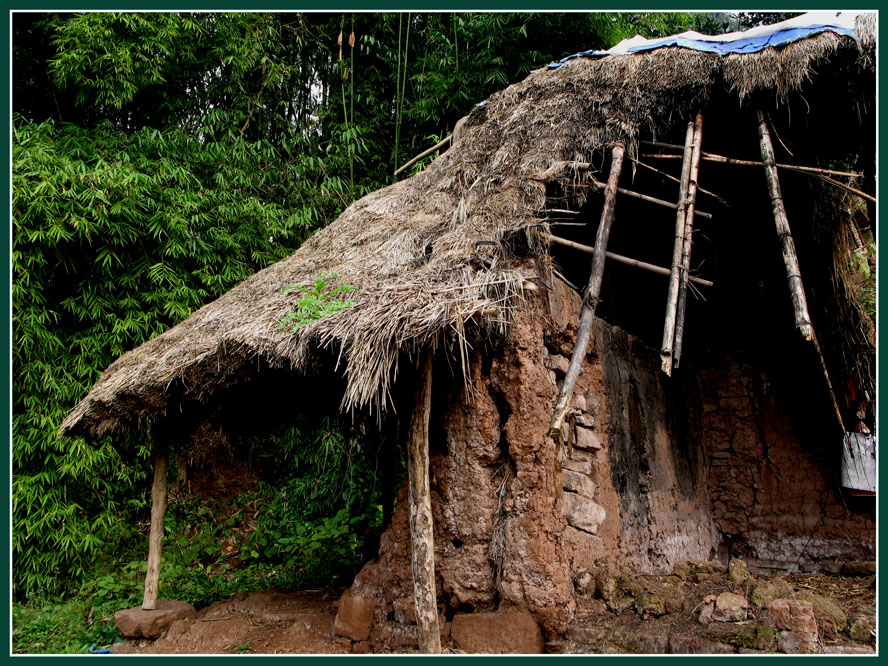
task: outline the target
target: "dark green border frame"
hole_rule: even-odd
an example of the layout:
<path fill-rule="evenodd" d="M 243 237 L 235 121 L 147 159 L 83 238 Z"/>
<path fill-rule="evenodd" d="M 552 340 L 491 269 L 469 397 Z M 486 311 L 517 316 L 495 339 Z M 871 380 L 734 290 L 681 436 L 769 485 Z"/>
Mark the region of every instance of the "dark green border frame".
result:
<path fill-rule="evenodd" d="M 632 11 L 636 12 L 678 10 L 689 11 L 719 11 L 744 9 L 743 4 L 724 4 L 691 0 L 679 3 L 660 0 L 634 3 L 616 1 L 600 7 L 583 0 L 561 0 L 554 6 L 535 0 L 484 0 L 478 3 L 467 0 L 426 0 L 423 4 L 413 0 L 342 0 L 332 3 L 321 0 L 300 0 L 296 2 L 267 1 L 248 11 L 420 11 L 424 12 L 441 11 Z M 138 3 L 136 7 L 126 7 L 116 0 L 95 0 L 84 2 L 62 0 L 38 6 L 19 0 L 9 4 L 3 18 L 3 32 L 6 42 L 3 61 L 6 85 L 2 88 L 9 122 L 11 103 L 9 98 L 11 69 L 10 11 L 92 10 L 236 10 L 245 8 L 243 2 L 195 0 L 188 2 L 151 1 Z M 10 219 L 7 235 L 8 252 L 5 265 L 6 287 L 2 294 L 3 311 L 9 315 L 8 324 L 3 328 L 2 339 L 8 352 L 0 361 L 0 368 L 8 379 L 3 391 L 10 419 L 5 439 L 8 464 L 4 468 L 4 479 L 7 490 L 3 515 L 10 547 L 2 550 L 3 589 L 6 593 L 2 616 L 10 634 L 5 653 L 11 655 L 12 638 L 11 619 L 11 435 L 12 320 L 11 305 L 11 268 L 12 224 Z M 641 656 L 574 655 L 569 657 L 554 655 L 531 657 L 467 655 L 456 657 L 461 663 L 506 658 L 524 662 L 557 659 L 603 660 L 636 663 L 653 658 Z M 384 655 L 350 656 L 294 655 L 290 657 L 315 663 L 342 663 L 348 660 L 389 658 L 411 661 L 436 659 L 417 655 Z M 779 2 L 765 0 L 754 4 L 756 10 L 789 10 L 836 9 L 840 3 L 819 1 L 809 2 Z M 11 183 L 11 133 L 8 128 L 2 140 L 7 162 L 8 183 Z M 46 662 L 65 658 L 58 656 L 17 656 L 11 658 Z M 854 8 L 878 10 L 880 3 L 854 3 Z M 884 67 L 878 67 L 877 93 L 882 89 L 885 78 Z M 781 659 L 786 657 L 749 655 L 759 663 Z M 880 358 L 877 350 L 877 383 L 886 362 Z M 255 661 L 272 657 L 256 655 L 244 655 L 235 658 Z M 6 210 L 11 212 L 11 187 L 5 189 Z M 877 499 L 877 520 L 883 512 L 885 499 Z M 168 656 L 138 657 L 152 664 Z M 853 657 L 829 657 L 830 663 L 850 661 Z M 881 262 L 878 263 L 877 293 L 881 291 Z M 877 134 L 877 141 L 885 105 L 880 105 Z M 877 308 L 877 330 L 882 331 L 881 311 Z M 187 658 L 207 661 L 216 657 L 197 656 Z M 878 234 L 883 233 L 880 214 L 877 218 Z M 880 570 L 884 559 L 879 548 L 877 552 Z M 883 147 L 880 141 L 877 160 L 881 162 Z M 703 659 L 718 659 L 711 655 L 699 655 Z M 881 643 L 877 631 L 877 654 Z M 879 597 L 883 589 L 879 583 Z M 733 659 L 747 659 L 735 655 Z"/>

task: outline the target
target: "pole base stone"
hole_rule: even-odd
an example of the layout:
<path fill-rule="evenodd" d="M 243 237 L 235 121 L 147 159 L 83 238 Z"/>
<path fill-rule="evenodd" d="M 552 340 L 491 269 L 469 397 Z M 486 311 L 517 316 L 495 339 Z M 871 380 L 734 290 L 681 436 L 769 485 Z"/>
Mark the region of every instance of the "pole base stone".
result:
<path fill-rule="evenodd" d="M 128 638 L 159 638 L 176 619 L 190 619 L 196 617 L 196 611 L 192 605 L 184 601 L 168 600 L 158 600 L 156 610 L 144 610 L 140 607 L 136 607 L 119 611 L 115 615 L 115 619 L 119 632 Z"/>

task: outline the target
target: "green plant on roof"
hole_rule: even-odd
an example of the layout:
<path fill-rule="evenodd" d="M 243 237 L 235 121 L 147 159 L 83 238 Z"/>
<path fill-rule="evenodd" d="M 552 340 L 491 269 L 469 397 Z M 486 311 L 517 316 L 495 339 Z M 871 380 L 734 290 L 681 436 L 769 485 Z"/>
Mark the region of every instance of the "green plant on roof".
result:
<path fill-rule="evenodd" d="M 343 309 L 355 305 L 352 300 L 340 300 L 339 297 L 354 290 L 354 286 L 345 281 L 337 285 L 330 284 L 339 277 L 333 272 L 320 274 L 314 281 L 313 286 L 295 285 L 288 287 L 283 291 L 296 290 L 302 293 L 300 300 L 296 303 L 296 308 L 287 314 L 281 322 L 280 327 L 292 324 L 294 333 L 304 326 Z"/>

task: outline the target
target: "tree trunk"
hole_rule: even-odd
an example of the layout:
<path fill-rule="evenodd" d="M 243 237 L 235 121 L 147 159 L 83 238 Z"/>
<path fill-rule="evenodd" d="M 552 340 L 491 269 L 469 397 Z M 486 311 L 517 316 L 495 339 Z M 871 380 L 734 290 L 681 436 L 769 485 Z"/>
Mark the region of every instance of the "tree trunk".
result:
<path fill-rule="evenodd" d="M 765 117 L 763 111 L 758 111 L 758 130 L 763 161 L 778 236 L 785 265 L 795 316 L 796 325 L 804 338 L 810 341 L 814 335 L 802 282 L 798 260 L 781 193 L 774 153 Z"/>
<path fill-rule="evenodd" d="M 419 382 L 416 392 L 408 445 L 409 512 L 412 553 L 412 566 L 419 649 L 421 653 L 436 654 L 441 652 L 435 579 L 433 520 L 430 501 L 428 436 L 431 400 L 432 376 L 432 353 L 428 349 L 423 352 Z"/>
<path fill-rule="evenodd" d="M 625 149 L 621 143 L 613 146 L 610 172 L 604 194 L 605 199 L 596 236 L 595 247 L 589 281 L 584 294 L 577 339 L 563 384 L 550 421 L 548 435 L 560 442 L 561 428 L 586 355 L 591 334 L 593 321 L 602 283 L 607 244 L 614 215 L 615 202 Z"/>
<path fill-rule="evenodd" d="M 156 442 L 156 459 L 154 477 L 151 495 L 152 501 L 148 559 L 143 598 L 141 608 L 145 610 L 155 610 L 157 605 L 159 577 L 165 516 L 167 501 L 167 478 L 168 444 L 165 438 L 158 438 Z"/>

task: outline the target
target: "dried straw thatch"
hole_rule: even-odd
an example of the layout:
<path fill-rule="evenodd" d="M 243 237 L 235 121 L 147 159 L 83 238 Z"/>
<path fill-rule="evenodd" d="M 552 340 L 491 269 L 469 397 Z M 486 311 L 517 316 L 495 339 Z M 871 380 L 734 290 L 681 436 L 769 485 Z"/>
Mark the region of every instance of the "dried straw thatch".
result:
<path fill-rule="evenodd" d="M 317 348 L 337 349 L 348 382 L 342 408 L 384 407 L 400 354 L 431 345 L 459 343 L 469 325 L 485 332 L 504 330 L 530 279 L 512 264 L 515 253 L 534 258 L 544 277 L 550 262 L 538 211 L 546 204 L 546 184 L 554 180 L 580 198 L 591 174 L 571 167 L 574 162 L 601 164 L 604 150 L 621 141 L 632 154 L 639 138 L 687 120 L 716 91 L 734 96 L 741 105 L 747 98 L 767 96 L 773 105 L 793 95 L 821 67 L 874 68 L 861 46 L 874 40 L 873 24 L 860 22 L 861 41 L 827 32 L 776 50 L 724 57 L 675 47 L 596 60 L 577 58 L 554 70 L 541 69 L 495 95 L 469 115 L 455 144 L 421 174 L 366 196 L 349 207 L 336 222 L 316 234 L 292 256 L 260 272 L 170 330 L 118 359 L 62 424 L 61 433 L 100 436 L 133 428 L 144 418 L 162 415 L 170 408 L 172 386 L 178 401 L 205 400 L 260 359 L 271 366 L 304 369 Z M 354 286 L 353 305 L 294 332 L 278 325 L 294 305 L 295 296 L 284 288 L 311 281 L 328 271 Z"/>

